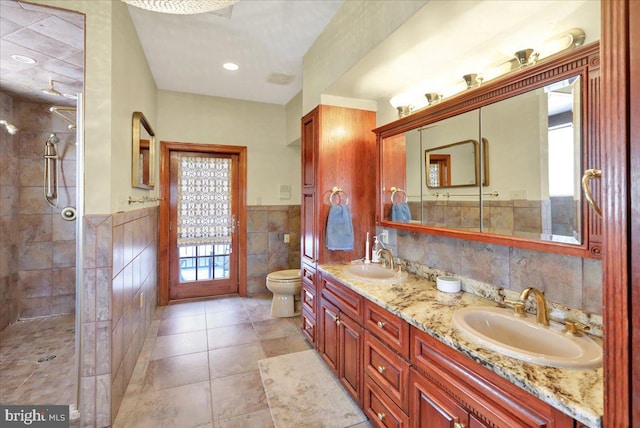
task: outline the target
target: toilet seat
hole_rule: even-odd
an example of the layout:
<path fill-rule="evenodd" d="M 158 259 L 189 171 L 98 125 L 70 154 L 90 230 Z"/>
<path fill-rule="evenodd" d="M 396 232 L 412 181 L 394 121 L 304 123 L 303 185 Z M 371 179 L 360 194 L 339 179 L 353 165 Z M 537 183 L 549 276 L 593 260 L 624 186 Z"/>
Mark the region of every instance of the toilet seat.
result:
<path fill-rule="evenodd" d="M 301 279 L 301 274 L 300 269 L 287 269 L 289 270 L 284 270 L 272 272 L 267 275 L 267 280 L 269 281 L 281 283 L 286 283 L 298 281 Z"/>

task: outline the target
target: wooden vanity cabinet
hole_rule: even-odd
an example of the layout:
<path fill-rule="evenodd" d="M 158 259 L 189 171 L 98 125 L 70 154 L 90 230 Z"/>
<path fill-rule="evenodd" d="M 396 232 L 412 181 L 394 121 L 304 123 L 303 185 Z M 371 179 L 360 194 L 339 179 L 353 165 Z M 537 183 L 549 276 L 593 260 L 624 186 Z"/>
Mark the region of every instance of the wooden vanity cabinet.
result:
<path fill-rule="evenodd" d="M 317 342 L 318 351 L 323 359 L 355 401 L 362 407 L 363 401 L 363 354 L 364 330 L 362 326 L 362 314 L 363 298 L 340 284 L 323 277 L 320 273 L 319 280 L 321 284 L 320 307 L 318 314 L 319 333 Z M 354 312 L 354 307 L 361 309 Z"/>
<path fill-rule="evenodd" d="M 413 365 L 410 376 L 410 416 L 413 427 L 429 428 L 442 426 L 451 427 L 496 427 L 513 428 L 520 427 L 573 428 L 575 420 L 521 389 L 420 330 L 411 326 L 411 361 Z"/>
<path fill-rule="evenodd" d="M 316 279 L 317 263 L 349 262 L 364 256 L 366 233 L 375 231 L 374 215 L 375 203 L 376 141 L 372 130 L 376 125 L 376 113 L 371 111 L 324 105 L 320 105 L 303 117 L 301 123 L 301 198 L 301 264 L 303 283 L 301 289 L 303 305 L 302 314 L 302 332 L 311 343 L 317 346 L 317 338 L 313 336 L 316 330 L 317 314 L 319 310 L 319 285 Z M 326 248 L 325 241 L 326 225 L 330 204 L 330 195 L 334 187 L 340 188 L 344 193 L 334 196 L 334 203 L 347 202 L 352 216 L 355 242 L 353 251 L 333 251 Z M 315 309 L 311 308 L 311 300 L 315 300 Z"/>
<path fill-rule="evenodd" d="M 379 427 L 409 427 L 409 410 L 408 393 L 410 364 L 408 360 L 409 354 L 409 328 L 406 322 L 383 308 L 365 299 L 364 312 L 365 339 L 364 344 L 364 405 L 363 409 L 373 425 Z"/>

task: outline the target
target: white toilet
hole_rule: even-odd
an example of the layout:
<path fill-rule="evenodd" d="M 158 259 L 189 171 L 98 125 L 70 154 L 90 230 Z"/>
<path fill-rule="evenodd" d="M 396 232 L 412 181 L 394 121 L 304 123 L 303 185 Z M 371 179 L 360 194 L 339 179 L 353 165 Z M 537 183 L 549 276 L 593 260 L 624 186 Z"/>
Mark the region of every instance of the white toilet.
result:
<path fill-rule="evenodd" d="M 301 276 L 300 269 L 291 269 L 272 272 L 266 276 L 266 286 L 273 294 L 271 309 L 271 317 L 291 317 L 298 314 L 300 305 Z"/>

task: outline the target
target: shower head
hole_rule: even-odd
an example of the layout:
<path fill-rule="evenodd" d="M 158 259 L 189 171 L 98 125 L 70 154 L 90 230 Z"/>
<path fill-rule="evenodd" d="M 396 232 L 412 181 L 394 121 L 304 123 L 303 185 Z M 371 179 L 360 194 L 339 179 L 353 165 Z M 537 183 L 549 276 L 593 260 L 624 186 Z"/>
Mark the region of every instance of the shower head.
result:
<path fill-rule="evenodd" d="M 60 140 L 59 139 L 55 133 L 51 133 L 47 141 L 47 143 L 51 143 L 55 144 L 59 143 Z"/>
<path fill-rule="evenodd" d="M 18 128 L 14 125 L 10 123 L 5 120 L 0 120 L 0 125 L 3 125 L 6 129 L 9 134 L 14 135 L 18 132 Z"/>
<path fill-rule="evenodd" d="M 54 88 L 54 81 L 53 79 L 49 79 L 49 87 L 41 90 L 43 93 L 51 95 L 63 97 L 63 94 Z"/>

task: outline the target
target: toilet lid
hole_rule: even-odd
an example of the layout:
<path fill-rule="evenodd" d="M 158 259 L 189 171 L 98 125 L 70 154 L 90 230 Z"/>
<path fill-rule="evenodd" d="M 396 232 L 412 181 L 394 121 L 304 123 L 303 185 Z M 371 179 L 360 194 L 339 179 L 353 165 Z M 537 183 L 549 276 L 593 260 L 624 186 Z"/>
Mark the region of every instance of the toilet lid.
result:
<path fill-rule="evenodd" d="M 299 280 L 301 276 L 300 269 L 290 269 L 288 270 L 284 270 L 272 272 L 268 274 L 267 279 L 272 280 L 278 281 L 295 280 Z"/>

